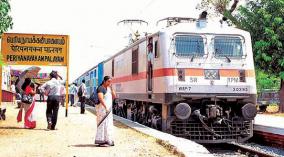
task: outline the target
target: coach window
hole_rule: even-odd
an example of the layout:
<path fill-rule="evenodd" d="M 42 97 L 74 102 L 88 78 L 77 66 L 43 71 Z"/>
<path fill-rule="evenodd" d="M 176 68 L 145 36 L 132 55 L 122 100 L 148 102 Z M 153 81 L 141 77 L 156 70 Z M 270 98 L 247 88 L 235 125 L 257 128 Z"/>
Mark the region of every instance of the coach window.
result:
<path fill-rule="evenodd" d="M 154 44 L 154 52 L 155 58 L 158 58 L 159 56 L 159 48 L 158 41 L 155 41 Z"/>
<path fill-rule="evenodd" d="M 137 48 L 132 50 L 132 74 L 138 74 L 138 46 Z"/>
<path fill-rule="evenodd" d="M 114 58 L 112 61 L 112 77 L 114 77 Z"/>
<path fill-rule="evenodd" d="M 93 76 L 95 79 L 96 75 L 96 70 L 94 70 L 94 74 Z"/>

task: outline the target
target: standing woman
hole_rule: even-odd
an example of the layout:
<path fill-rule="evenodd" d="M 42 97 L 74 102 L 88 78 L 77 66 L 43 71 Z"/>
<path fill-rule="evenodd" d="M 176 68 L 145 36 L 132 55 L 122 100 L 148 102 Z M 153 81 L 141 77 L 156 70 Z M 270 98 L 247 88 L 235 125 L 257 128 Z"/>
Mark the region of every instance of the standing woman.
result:
<path fill-rule="evenodd" d="M 21 88 L 26 95 L 31 95 L 33 98 L 33 100 L 31 104 L 29 104 L 22 102 L 22 107 L 23 107 L 25 112 L 24 121 L 24 127 L 27 128 L 32 129 L 36 127 L 36 121 L 34 119 L 33 113 L 35 105 L 35 101 L 34 96 L 36 94 L 35 89 L 35 87 L 33 83 L 32 83 L 30 78 L 26 78 Z"/>
<path fill-rule="evenodd" d="M 99 123 L 103 118 L 103 117 L 107 116 L 101 124 L 97 129 L 95 144 L 101 145 L 105 145 L 106 144 L 110 146 L 114 146 L 113 135 L 112 137 L 113 125 L 112 105 L 112 103 L 116 96 L 115 92 L 112 88 L 111 83 L 111 77 L 107 76 L 105 76 L 103 81 L 102 83 L 97 90 L 98 96 L 100 103 L 96 108 L 97 118 L 97 123 Z M 110 114 L 107 115 L 107 113 L 108 113 Z"/>

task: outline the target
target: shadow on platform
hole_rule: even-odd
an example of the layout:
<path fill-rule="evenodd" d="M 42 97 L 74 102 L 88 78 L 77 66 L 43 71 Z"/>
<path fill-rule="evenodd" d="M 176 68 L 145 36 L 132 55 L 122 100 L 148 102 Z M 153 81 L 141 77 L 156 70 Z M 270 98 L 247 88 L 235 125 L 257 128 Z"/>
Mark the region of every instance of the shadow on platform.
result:
<path fill-rule="evenodd" d="M 36 128 L 32 129 L 21 127 L 8 126 L 6 127 L 0 127 L 0 129 L 21 129 L 34 130 L 46 130 L 46 131 L 49 129 L 40 129 Z"/>

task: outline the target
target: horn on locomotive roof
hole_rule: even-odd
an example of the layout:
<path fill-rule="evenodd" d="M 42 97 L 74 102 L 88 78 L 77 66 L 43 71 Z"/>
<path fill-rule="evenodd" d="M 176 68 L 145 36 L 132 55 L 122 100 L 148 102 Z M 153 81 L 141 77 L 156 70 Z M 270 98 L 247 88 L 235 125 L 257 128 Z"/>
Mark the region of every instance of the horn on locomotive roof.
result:
<path fill-rule="evenodd" d="M 207 23 L 207 15 L 208 15 L 207 11 L 203 11 L 199 16 L 198 21 L 197 19 L 196 25 L 197 27 L 202 28 L 206 27 Z"/>

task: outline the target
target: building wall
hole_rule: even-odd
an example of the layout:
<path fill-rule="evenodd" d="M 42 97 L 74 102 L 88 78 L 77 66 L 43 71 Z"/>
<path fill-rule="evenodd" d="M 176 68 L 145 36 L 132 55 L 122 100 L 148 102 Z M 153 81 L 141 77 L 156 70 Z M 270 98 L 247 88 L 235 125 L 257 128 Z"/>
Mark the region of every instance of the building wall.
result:
<path fill-rule="evenodd" d="M 3 66 L 2 71 L 2 90 L 5 90 L 10 91 L 11 79 L 11 72 L 10 74 L 11 67 L 9 66 Z"/>

